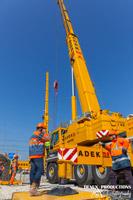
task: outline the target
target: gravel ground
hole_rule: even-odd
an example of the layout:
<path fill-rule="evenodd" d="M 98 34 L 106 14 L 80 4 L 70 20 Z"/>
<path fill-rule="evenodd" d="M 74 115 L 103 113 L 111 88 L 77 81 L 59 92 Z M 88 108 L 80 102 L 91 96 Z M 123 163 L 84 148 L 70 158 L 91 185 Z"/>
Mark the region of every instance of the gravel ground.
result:
<path fill-rule="evenodd" d="M 12 193 L 14 192 L 18 192 L 29 191 L 30 184 L 29 183 L 29 174 L 17 174 L 16 179 L 17 180 L 22 180 L 23 182 L 23 184 L 21 185 L 16 185 L 12 187 L 13 186 L 4 185 L 0 185 L 0 200 L 11 200 L 12 198 Z M 75 185 L 74 182 L 70 182 L 68 186 L 70 186 L 74 189 L 76 189 L 84 191 L 96 193 L 100 193 L 105 195 L 113 197 L 112 198 L 112 200 L 128 200 L 130 199 L 126 197 L 130 195 L 126 195 L 126 193 L 123 195 L 121 192 L 122 195 L 120 195 L 120 192 L 117 191 L 112 193 L 110 191 L 104 190 L 105 191 L 94 188 L 96 187 L 92 188 L 81 188 Z M 46 176 L 42 176 L 41 180 L 41 184 L 40 185 L 39 190 L 52 189 L 54 187 L 58 186 L 58 184 L 56 185 L 52 185 L 49 183 L 47 181 L 45 177 Z"/>
<path fill-rule="evenodd" d="M 18 192 L 25 191 L 25 192 L 29 190 L 30 186 L 29 178 L 29 174 L 17 174 L 16 176 L 16 180 L 22 180 L 23 182 L 23 184 L 21 185 L 16 185 L 12 186 L 6 185 L 0 185 L 0 200 L 11 200 L 12 196 L 13 191 L 14 192 Z M 50 189 L 50 185 L 45 178 L 45 176 L 42 176 L 41 181 L 41 183 L 39 189 Z"/>

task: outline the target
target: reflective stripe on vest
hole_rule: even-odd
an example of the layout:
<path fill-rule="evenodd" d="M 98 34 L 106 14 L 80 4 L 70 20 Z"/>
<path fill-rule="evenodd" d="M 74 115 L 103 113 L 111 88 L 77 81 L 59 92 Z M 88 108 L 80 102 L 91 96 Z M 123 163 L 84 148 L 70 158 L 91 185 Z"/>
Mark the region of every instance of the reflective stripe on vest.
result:
<path fill-rule="evenodd" d="M 129 158 L 127 157 L 122 157 L 124 158 L 119 158 L 114 161 L 112 161 L 112 163 L 121 162 L 119 161 L 125 160 L 129 160 Z"/>
<path fill-rule="evenodd" d="M 31 146 L 37 146 L 35 145 L 40 146 L 42 146 L 40 145 L 44 146 L 44 143 L 42 143 L 38 142 L 40 143 L 30 144 L 28 145 Z"/>
<path fill-rule="evenodd" d="M 112 148 L 111 150 L 114 150 L 123 149 L 123 147 L 118 147 L 118 144 L 116 140 L 116 148 Z"/>

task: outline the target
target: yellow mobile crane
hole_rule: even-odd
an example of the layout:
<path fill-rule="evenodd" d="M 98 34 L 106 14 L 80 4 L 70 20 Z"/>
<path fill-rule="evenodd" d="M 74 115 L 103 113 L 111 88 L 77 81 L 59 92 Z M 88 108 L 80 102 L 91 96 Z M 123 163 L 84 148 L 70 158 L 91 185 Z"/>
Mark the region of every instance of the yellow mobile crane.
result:
<path fill-rule="evenodd" d="M 70 198 L 74 200 L 75 198 L 75 200 L 79 199 L 78 200 L 82 199 L 86 200 L 90 199 L 105 200 L 110 200 L 112 199 L 108 196 L 91 192 L 86 192 L 82 191 L 74 190 L 71 188 L 67 186 L 68 187 L 57 187 L 51 190 L 44 189 L 46 190 L 42 191 L 41 192 L 41 196 L 36 197 L 33 198 L 35 199 L 41 200 L 42 199 L 47 199 L 54 198 L 54 200 L 61 200 L 62 198 L 61 196 L 66 199 L 70 199 Z M 48 132 L 48 124 L 49 120 L 48 107 L 48 103 L 49 85 L 49 74 L 47 71 L 46 76 L 46 84 L 45 101 L 45 110 L 43 118 L 44 120 L 44 125 L 45 123 L 47 130 L 47 134 Z M 30 197 L 29 192 L 14 192 L 12 195 L 12 200 L 23 200 L 34 199 L 32 198 L 34 197 Z M 21 161 L 20 168 L 24 169 L 24 165 L 26 169 L 26 167 L 25 163 L 27 162 L 25 161 Z M 17 181 L 13 184 L 22 184 L 21 180 L 20 182 Z M 10 183 L 6 181 L 4 184 L 8 184 Z M 52 175 L 52 169 L 51 167 L 50 172 Z M 44 158 L 44 167 L 45 165 L 45 156 Z M 55 89 L 57 89 L 57 85 L 56 83 Z M 0 184 L 2 184 L 4 183 L 0 181 Z M 28 165 L 30 163 L 27 163 L 27 167 Z M 47 166 L 47 161 L 46 164 Z"/>
<path fill-rule="evenodd" d="M 57 3 L 60 7 L 66 33 L 66 42 L 68 47 L 69 53 L 69 57 L 72 69 L 72 75 L 75 79 L 76 84 L 78 93 L 83 115 L 80 119 L 77 120 L 76 98 L 74 94 L 74 88 L 73 86 L 72 103 L 72 120 L 70 125 L 66 128 L 62 128 L 60 127 L 53 131 L 51 135 L 50 146 L 50 154 L 47 160 L 47 177 L 50 183 L 55 183 L 59 181 L 62 183 L 69 179 L 75 179 L 78 185 L 83 185 L 90 184 L 94 180 L 98 184 L 107 184 L 109 181 L 109 174 L 112 166 L 112 162 L 110 154 L 107 150 L 99 146 L 98 142 L 101 141 L 105 142 L 109 142 L 109 137 L 108 135 L 110 130 L 116 130 L 120 137 L 128 137 L 130 140 L 130 144 L 128 150 L 129 155 L 131 159 L 131 163 L 133 167 L 133 149 L 132 151 L 133 129 L 129 126 L 133 126 L 132 120 L 131 118 L 127 124 L 127 119 L 123 118 L 120 113 L 111 112 L 107 110 L 101 110 L 95 93 L 95 89 L 93 85 L 87 69 L 86 64 L 77 37 L 74 33 L 71 22 L 68 17 L 68 13 L 62 0 L 57 0 Z"/>

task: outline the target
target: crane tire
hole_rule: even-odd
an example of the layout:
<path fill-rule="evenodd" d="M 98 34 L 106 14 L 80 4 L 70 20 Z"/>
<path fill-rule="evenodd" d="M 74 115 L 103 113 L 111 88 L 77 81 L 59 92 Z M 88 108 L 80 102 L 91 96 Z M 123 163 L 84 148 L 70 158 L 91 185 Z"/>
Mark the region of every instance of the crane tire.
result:
<path fill-rule="evenodd" d="M 93 165 L 92 168 L 92 173 L 94 181 L 97 185 L 102 185 L 109 184 L 109 179 L 110 175 L 111 167 L 105 167 L 103 173 L 100 172 L 99 167 L 101 166 Z"/>
<path fill-rule="evenodd" d="M 79 186 L 87 185 L 91 184 L 93 180 L 92 171 L 92 166 L 88 165 L 75 165 L 74 168 L 74 174 L 76 181 Z"/>
<path fill-rule="evenodd" d="M 54 184 L 58 182 L 58 167 L 56 163 L 49 163 L 47 169 L 47 178 L 50 183 Z"/>

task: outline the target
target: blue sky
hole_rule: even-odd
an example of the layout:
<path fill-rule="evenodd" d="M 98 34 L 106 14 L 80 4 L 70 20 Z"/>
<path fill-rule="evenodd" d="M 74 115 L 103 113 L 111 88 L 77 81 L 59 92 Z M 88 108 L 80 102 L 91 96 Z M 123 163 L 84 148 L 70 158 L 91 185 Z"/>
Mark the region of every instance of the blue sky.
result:
<path fill-rule="evenodd" d="M 48 70 L 50 83 L 49 106 L 49 113 L 51 120 L 49 124 L 49 130 L 52 131 L 53 127 L 53 108 L 54 98 L 53 83 L 56 78 L 59 82 L 57 102 L 57 124 L 71 119 L 71 69 L 68 54 L 68 50 L 65 41 L 66 37 L 60 12 L 55 0 L 48 1 L 44 0 L 0 0 L 0 139 L 0 152 L 16 152 L 20 154 L 22 160 L 28 160 L 28 142 L 30 137 L 35 130 L 37 123 L 41 122 L 44 108 L 45 94 L 45 75 Z M 78 36 L 79 42 L 90 74 L 96 86 L 96 93 L 100 95 L 99 102 L 102 108 L 115 112 L 120 112 L 124 117 L 133 112 L 133 105 L 132 101 L 133 97 L 132 87 L 133 67 L 133 1 L 117 0 L 64 0 L 74 31 Z M 58 72 L 56 77 L 56 57 L 58 53 Z M 58 32 L 57 29 L 57 12 L 59 16 Z M 58 48 L 55 47 L 58 34 Z M 82 114 L 78 105 L 78 115 Z"/>

